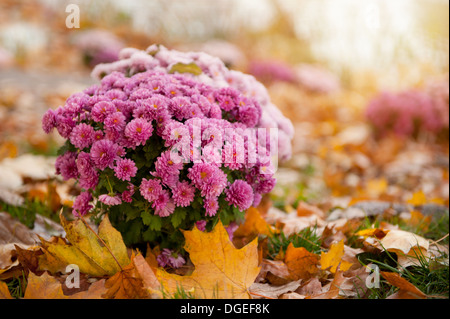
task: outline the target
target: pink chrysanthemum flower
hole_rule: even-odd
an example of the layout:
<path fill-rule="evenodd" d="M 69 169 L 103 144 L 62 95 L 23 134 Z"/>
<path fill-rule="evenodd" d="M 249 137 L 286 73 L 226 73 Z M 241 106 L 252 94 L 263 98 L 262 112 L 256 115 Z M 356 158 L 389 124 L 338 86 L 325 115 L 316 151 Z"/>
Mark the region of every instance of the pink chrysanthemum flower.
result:
<path fill-rule="evenodd" d="M 85 189 L 95 189 L 98 183 L 99 179 L 99 175 L 93 164 L 90 154 L 85 152 L 80 152 L 77 157 L 76 162 L 77 168 L 80 175 L 79 180 L 80 186 Z"/>
<path fill-rule="evenodd" d="M 58 156 L 55 162 L 56 173 L 57 175 L 61 175 L 64 180 L 68 180 L 72 178 L 77 178 L 78 174 L 78 171 L 76 161 L 76 153 L 72 152 L 68 152 L 64 154 L 59 156 Z"/>
<path fill-rule="evenodd" d="M 122 202 L 121 198 L 117 195 L 103 194 L 98 197 L 98 199 L 99 201 L 109 206 L 111 206 L 120 205 Z"/>
<path fill-rule="evenodd" d="M 113 142 L 109 140 L 104 139 L 99 141 L 94 142 L 91 148 L 90 154 L 94 164 L 101 170 L 103 170 L 108 167 L 113 168 L 114 161 L 118 156 L 119 146 Z"/>
<path fill-rule="evenodd" d="M 206 220 L 199 220 L 201 221 L 197 221 L 196 224 L 197 229 L 203 232 L 204 231 L 206 230 L 206 224 L 207 224 Z"/>
<path fill-rule="evenodd" d="M 82 192 L 77 197 L 74 202 L 72 207 L 73 209 L 72 214 L 76 217 L 83 216 L 87 214 L 87 213 L 94 207 L 88 203 L 92 200 L 92 195 L 88 192 Z"/>
<path fill-rule="evenodd" d="M 93 137 L 93 141 L 98 141 L 103 139 L 104 137 L 104 135 L 102 131 L 97 130 L 96 132 L 95 130 Z"/>
<path fill-rule="evenodd" d="M 120 159 L 116 161 L 116 165 L 114 168 L 115 176 L 121 180 L 126 181 L 130 181 L 132 177 L 134 177 L 135 176 L 137 172 L 137 168 L 133 160 L 129 159 Z"/>
<path fill-rule="evenodd" d="M 183 167 L 183 163 L 177 158 L 176 159 L 174 154 L 173 156 L 170 151 L 166 151 L 161 154 L 161 156 L 156 159 L 155 166 L 155 173 L 152 174 L 155 176 L 161 178 L 163 184 L 171 187 L 175 185 L 178 180 L 178 178 L 180 171 Z"/>
<path fill-rule="evenodd" d="M 215 197 L 211 197 L 204 199 L 204 207 L 206 211 L 206 216 L 212 217 L 216 215 L 219 208 L 218 199 Z"/>
<path fill-rule="evenodd" d="M 114 113 L 118 110 L 112 102 L 105 101 L 101 101 L 97 103 L 96 103 L 92 109 L 91 114 L 94 121 L 99 122 L 103 122 L 106 118 L 109 115 Z"/>
<path fill-rule="evenodd" d="M 237 207 L 241 211 L 248 209 L 252 205 L 254 198 L 253 190 L 251 186 L 246 182 L 242 180 L 237 180 L 225 191 L 226 195 L 226 199 L 230 205 Z"/>
<path fill-rule="evenodd" d="M 190 183 L 185 181 L 186 182 L 177 182 L 176 187 L 172 188 L 173 199 L 176 206 L 182 207 L 186 207 L 189 206 L 194 199 L 195 195 L 195 188 L 190 185 Z"/>
<path fill-rule="evenodd" d="M 80 149 L 80 150 L 90 146 L 93 143 L 94 139 L 94 128 L 88 124 L 82 123 L 74 127 L 70 135 L 70 141 L 76 148 Z"/>
<path fill-rule="evenodd" d="M 99 180 L 99 175 L 97 171 L 95 170 L 94 170 L 88 175 L 81 175 L 80 173 L 79 181 L 78 179 L 80 187 L 86 189 L 90 189 L 94 190 L 98 184 Z"/>
<path fill-rule="evenodd" d="M 133 200 L 132 197 L 133 196 L 135 192 L 135 188 L 133 184 L 130 183 L 128 186 L 126 191 L 122 192 L 122 193 L 121 197 L 124 202 L 128 203 L 132 203 Z"/>
<path fill-rule="evenodd" d="M 179 268 L 185 264 L 185 261 L 183 257 L 177 253 L 169 249 L 165 248 L 157 257 L 158 264 L 160 267 L 164 267 L 169 266 L 173 268 Z"/>
<path fill-rule="evenodd" d="M 188 177 L 193 183 L 197 188 L 201 190 L 201 195 L 204 197 L 218 197 L 222 192 L 226 186 L 227 182 L 227 177 L 225 173 L 219 168 L 216 165 L 208 163 L 197 163 L 192 166 L 189 170 Z"/>
<path fill-rule="evenodd" d="M 140 192 L 143 197 L 148 201 L 151 202 L 155 201 L 162 192 L 163 190 L 160 181 L 156 179 L 152 179 L 148 180 L 144 178 L 141 183 L 140 188 Z"/>
<path fill-rule="evenodd" d="M 169 263 L 172 267 L 176 269 L 182 267 L 185 263 L 186 262 L 184 258 L 179 254 L 175 252 L 172 252 L 171 256 L 169 258 Z"/>
<path fill-rule="evenodd" d="M 57 124 L 56 119 L 56 112 L 51 109 L 49 109 L 44 115 L 42 121 L 42 127 L 45 133 L 46 131 L 47 135 L 49 133 L 55 128 Z"/>
<path fill-rule="evenodd" d="M 121 112 L 115 112 L 113 113 L 108 115 L 104 120 L 105 128 L 112 131 L 119 132 L 124 129 L 126 122 L 125 124 L 126 119 L 123 113 Z"/>
<path fill-rule="evenodd" d="M 175 206 L 172 200 L 171 200 L 169 192 L 166 190 L 162 190 L 159 194 L 157 198 L 153 201 L 152 208 L 156 209 L 155 210 L 155 215 L 157 215 L 161 217 L 167 217 L 171 215 L 174 212 Z"/>
<path fill-rule="evenodd" d="M 125 128 L 125 135 L 130 141 L 133 145 L 137 146 L 141 145 L 145 145 L 147 140 L 152 136 L 153 130 L 152 124 L 143 119 L 139 118 L 133 120 L 129 122 Z"/>

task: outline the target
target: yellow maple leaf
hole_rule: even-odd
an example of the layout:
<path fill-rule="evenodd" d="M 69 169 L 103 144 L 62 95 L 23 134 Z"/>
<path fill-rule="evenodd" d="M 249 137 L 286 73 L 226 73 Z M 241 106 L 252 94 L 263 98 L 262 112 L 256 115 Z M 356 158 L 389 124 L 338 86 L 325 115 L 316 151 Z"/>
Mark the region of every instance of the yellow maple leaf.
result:
<path fill-rule="evenodd" d="M 341 271 L 345 271 L 349 269 L 353 264 L 341 259 L 344 255 L 344 242 L 342 239 L 340 242 L 332 245 L 327 253 L 321 252 L 320 265 L 321 263 L 321 269 L 328 269 L 333 273 L 335 273 L 338 266 Z"/>
<path fill-rule="evenodd" d="M 38 257 L 40 270 L 47 270 L 53 273 L 59 271 L 64 270 L 67 265 L 72 264 L 77 264 L 80 269 L 80 272 L 99 277 L 107 275 L 112 276 L 130 263 L 126 247 L 120 233 L 112 227 L 107 215 L 103 219 L 98 228 L 98 236 L 80 219 L 70 222 L 61 215 L 61 223 L 64 228 L 66 233 L 66 237 L 70 243 L 58 238 L 57 242 L 41 240 L 44 254 Z M 103 244 L 99 239 L 103 240 Z"/>
<path fill-rule="evenodd" d="M 259 273 L 257 239 L 240 249 L 235 248 L 230 240 L 226 230 L 220 221 L 210 233 L 200 231 L 196 227 L 191 231 L 183 231 L 186 240 L 185 247 L 195 268 L 191 275 L 185 276 L 181 276 L 169 273 L 160 268 L 156 270 L 156 275 L 162 286 L 164 291 L 172 295 L 178 291 L 181 287 L 184 291 L 192 293 L 195 298 L 242 299 L 247 299 L 251 297 L 248 288 L 253 284 L 255 279 Z"/>

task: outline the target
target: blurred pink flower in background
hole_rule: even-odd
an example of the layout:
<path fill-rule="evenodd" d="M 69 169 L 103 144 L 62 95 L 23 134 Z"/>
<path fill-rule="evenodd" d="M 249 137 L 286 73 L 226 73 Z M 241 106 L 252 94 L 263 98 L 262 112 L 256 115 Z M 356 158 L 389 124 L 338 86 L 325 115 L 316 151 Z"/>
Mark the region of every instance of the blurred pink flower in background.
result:
<path fill-rule="evenodd" d="M 390 131 L 402 136 L 408 136 L 415 135 L 424 131 L 434 133 L 438 133 L 447 128 L 449 124 L 448 81 L 445 88 L 445 83 L 434 83 L 426 90 L 412 89 L 398 93 L 388 92 L 383 92 L 371 100 L 366 111 L 367 118 L 382 135 Z"/>
<path fill-rule="evenodd" d="M 296 76 L 299 84 L 307 90 L 312 92 L 323 93 L 325 94 L 334 92 L 339 91 L 341 87 L 339 79 L 336 75 L 329 71 L 321 67 L 313 65 L 307 64 L 302 64 L 296 67 Z"/>
<path fill-rule="evenodd" d="M 0 47 L 0 69 L 12 66 L 14 62 L 14 59 L 12 54 L 6 50 Z"/>
<path fill-rule="evenodd" d="M 92 67 L 100 63 L 107 63 L 115 61 L 119 58 L 119 52 L 125 45 L 121 40 L 112 33 L 105 30 L 100 30 L 94 29 L 85 31 L 76 36 L 74 40 L 74 43 L 77 48 L 82 51 L 86 64 Z"/>
<path fill-rule="evenodd" d="M 297 79 L 296 74 L 293 67 L 286 63 L 282 61 L 274 60 L 254 60 L 250 62 L 248 69 L 248 73 L 253 75 L 260 80 L 264 82 L 285 82 L 294 83 Z"/>
<path fill-rule="evenodd" d="M 433 81 L 428 84 L 426 90 L 428 94 L 429 94 L 433 101 L 434 110 L 439 117 L 443 126 L 444 127 L 449 128 L 449 80 L 448 78 L 445 80 Z"/>

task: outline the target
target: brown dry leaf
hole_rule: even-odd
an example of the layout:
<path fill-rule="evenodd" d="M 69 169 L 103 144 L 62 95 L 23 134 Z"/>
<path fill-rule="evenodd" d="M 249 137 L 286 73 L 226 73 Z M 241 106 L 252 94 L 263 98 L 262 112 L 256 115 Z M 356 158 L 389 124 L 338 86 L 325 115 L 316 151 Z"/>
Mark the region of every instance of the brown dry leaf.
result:
<path fill-rule="evenodd" d="M 333 281 L 325 286 L 323 288 L 324 291 L 318 294 L 308 297 L 308 299 L 335 299 L 339 297 L 339 292 L 340 294 L 342 284 L 344 283 L 346 279 L 343 275 L 343 272 L 339 269 L 339 265 L 336 270 L 336 272 Z"/>
<path fill-rule="evenodd" d="M 181 276 L 168 273 L 162 269 L 158 269 L 156 275 L 158 279 L 161 283 L 165 291 L 172 295 L 181 287 L 187 292 L 191 292 L 195 298 L 210 298 L 227 299 L 231 298 L 244 299 L 252 298 L 248 290 L 254 282 L 259 273 L 257 239 L 240 249 L 236 249 L 229 239 L 228 233 L 220 221 L 210 233 L 200 231 L 196 227 L 191 231 L 184 231 L 184 235 L 186 240 L 185 247 L 195 268 L 192 274 L 188 276 Z"/>
<path fill-rule="evenodd" d="M 399 288 L 399 291 L 398 291 L 387 298 L 388 299 L 426 299 L 428 296 L 421 291 L 411 283 L 405 279 L 401 277 L 398 273 L 388 272 L 380 272 L 381 275 L 392 285 Z"/>
<path fill-rule="evenodd" d="M 7 244 L 15 243 L 17 244 L 32 245 L 36 243 L 36 238 L 31 230 L 23 224 L 14 218 L 9 214 L 4 212 L 0 212 L 0 245 Z"/>
<path fill-rule="evenodd" d="M 69 223 L 61 214 L 61 222 L 66 232 L 66 236 L 70 243 L 70 245 L 61 240 L 55 243 L 41 239 L 44 253 L 39 259 L 40 270 L 48 270 L 53 273 L 61 270 L 70 264 L 77 264 L 81 272 L 90 275 L 100 277 L 106 275 L 113 275 L 129 264 L 130 260 L 128 256 L 127 249 L 119 232 L 113 228 L 106 215 L 98 228 L 98 236 L 103 240 L 107 247 L 100 242 L 95 233 L 85 225 L 83 221 L 79 219 Z"/>
<path fill-rule="evenodd" d="M 345 271 L 349 269 L 353 264 L 341 259 L 344 255 L 344 242 L 342 239 L 340 242 L 332 245 L 327 253 L 321 252 L 320 261 L 321 269 L 326 270 L 324 269 L 329 269 L 332 273 L 336 273 L 337 268 L 340 264 L 340 270 Z"/>
<path fill-rule="evenodd" d="M 289 281 L 290 274 L 288 269 L 286 265 L 283 261 L 279 260 L 273 260 L 263 259 L 261 263 L 261 269 L 259 274 L 255 281 L 255 282 L 259 282 L 268 281 L 274 285 L 280 285 L 285 284 Z"/>
<path fill-rule="evenodd" d="M 6 283 L 2 281 L 0 281 L 0 299 L 13 299 L 8 288 L 8 287 Z"/>
<path fill-rule="evenodd" d="M 152 265 L 148 263 L 146 259 L 144 259 L 142 255 L 138 255 L 131 260 L 135 268 L 137 273 L 142 280 L 143 285 L 152 299 L 160 298 L 162 297 L 161 290 L 161 286 L 154 272 L 157 268 L 152 268 Z"/>
<path fill-rule="evenodd" d="M 318 273 L 319 256 L 315 254 L 310 252 L 303 247 L 296 248 L 291 242 L 287 248 L 284 261 L 289 271 L 292 280 L 304 279 L 308 279 Z"/>
<path fill-rule="evenodd" d="M 23 268 L 31 271 L 34 273 L 39 273 L 39 256 L 43 254 L 42 248 L 38 246 L 34 246 L 27 249 L 25 249 L 17 245 L 15 245 L 15 250 L 17 255 L 17 259 L 19 263 Z"/>
<path fill-rule="evenodd" d="M 25 299 L 100 299 L 102 294 L 105 293 L 105 280 L 98 281 L 92 284 L 87 291 L 84 291 L 68 296 L 63 293 L 62 285 L 59 280 L 45 272 L 41 276 L 37 276 L 30 272 L 27 281 L 27 287 L 24 296 Z"/>
<path fill-rule="evenodd" d="M 159 255 L 160 251 L 159 250 L 159 246 L 158 246 L 153 249 L 151 249 L 149 243 L 147 246 L 146 256 L 145 259 L 151 268 L 155 270 L 158 268 L 158 264 L 157 257 L 155 256 Z"/>
<path fill-rule="evenodd" d="M 298 289 L 301 284 L 301 279 L 296 281 L 292 281 L 283 285 L 278 286 L 267 284 L 255 283 L 250 286 L 249 290 L 252 294 L 254 296 L 262 298 L 272 299 L 276 299 L 285 294 L 290 292 L 294 292 Z"/>
<path fill-rule="evenodd" d="M 315 215 L 322 219 L 326 218 L 325 217 L 325 213 L 322 210 L 315 206 L 307 204 L 308 203 L 303 202 L 299 202 L 298 206 L 297 207 L 297 216 L 302 217 L 306 216 Z"/>
<path fill-rule="evenodd" d="M 317 295 L 322 292 L 322 284 L 318 278 L 314 277 L 303 283 L 296 292 L 300 294 L 301 295 L 310 296 Z"/>
<path fill-rule="evenodd" d="M 412 265 L 420 265 L 419 256 L 429 257 L 428 256 L 429 241 L 424 238 L 413 233 L 401 230 L 393 229 L 388 232 L 377 244 L 379 244 L 378 248 L 381 250 L 386 250 L 391 252 L 395 252 L 398 256 L 398 262 L 400 266 L 406 267 Z"/>
<path fill-rule="evenodd" d="M 141 272 L 145 278 L 147 284 L 150 285 L 154 284 L 150 274 L 154 274 L 150 267 L 141 255 L 134 257 L 133 255 L 130 264 L 125 267 L 113 276 L 107 279 L 105 286 L 108 290 L 103 297 L 107 299 L 145 299 L 150 297 L 149 293 L 144 284 L 144 280 L 141 276 Z M 148 269 L 144 269 L 145 265 L 147 265 Z M 138 266 L 137 268 L 135 262 L 136 261 Z M 157 281 L 155 280 L 158 285 Z"/>

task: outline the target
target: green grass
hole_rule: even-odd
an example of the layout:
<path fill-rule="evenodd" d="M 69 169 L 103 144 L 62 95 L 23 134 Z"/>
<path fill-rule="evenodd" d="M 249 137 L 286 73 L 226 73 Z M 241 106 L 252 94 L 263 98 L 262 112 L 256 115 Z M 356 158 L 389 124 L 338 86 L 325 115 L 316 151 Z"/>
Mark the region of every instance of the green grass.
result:
<path fill-rule="evenodd" d="M 413 257 L 416 261 L 416 265 L 405 267 L 399 265 L 395 254 L 385 251 L 372 258 L 360 259 L 361 264 L 365 264 L 371 262 L 379 267 L 381 271 L 386 271 L 398 273 L 398 274 L 416 287 L 430 298 L 445 299 L 449 299 L 449 268 L 448 261 L 444 263 L 445 258 L 448 258 L 448 254 L 443 253 L 439 261 L 428 258 L 420 252 Z M 369 289 L 368 299 L 385 299 L 397 291 L 398 289 L 390 284 L 381 277 L 379 288 L 373 288 Z"/>
<path fill-rule="evenodd" d="M 10 293 L 13 298 L 18 299 L 23 298 L 25 293 L 25 290 L 27 283 L 26 277 L 22 270 L 22 274 L 21 276 L 12 278 L 7 284 L 8 290 L 9 288 Z"/>
<path fill-rule="evenodd" d="M 321 239 L 317 232 L 317 226 L 306 228 L 297 233 L 292 234 L 287 237 L 282 231 L 277 234 L 271 234 L 268 239 L 268 250 L 269 256 L 272 260 L 279 253 L 281 249 L 285 252 L 291 242 L 296 248 L 303 247 L 309 251 L 313 253 L 318 254 L 322 251 L 321 246 Z"/>
<path fill-rule="evenodd" d="M 24 203 L 20 206 L 11 205 L 0 200 L 0 210 L 9 213 L 13 217 L 18 219 L 21 223 L 25 225 L 29 228 L 33 228 L 36 217 L 36 213 L 49 218 L 54 221 L 59 223 L 59 216 L 52 211 L 48 206 L 48 205 L 37 199 L 25 199 Z"/>

